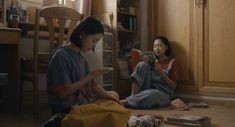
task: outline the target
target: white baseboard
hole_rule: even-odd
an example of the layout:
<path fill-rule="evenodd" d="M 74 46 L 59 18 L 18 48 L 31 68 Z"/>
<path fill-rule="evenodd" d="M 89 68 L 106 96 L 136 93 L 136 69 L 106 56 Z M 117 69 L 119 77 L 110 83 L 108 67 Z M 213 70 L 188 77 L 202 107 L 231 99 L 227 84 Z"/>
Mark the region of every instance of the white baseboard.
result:
<path fill-rule="evenodd" d="M 181 94 L 177 93 L 176 96 L 178 98 L 180 98 L 187 102 L 194 101 L 201 101 L 205 102 L 209 104 L 218 105 L 224 106 L 233 107 L 235 106 L 235 98 L 231 97 L 225 97 L 209 96 L 201 95 L 185 94 Z"/>

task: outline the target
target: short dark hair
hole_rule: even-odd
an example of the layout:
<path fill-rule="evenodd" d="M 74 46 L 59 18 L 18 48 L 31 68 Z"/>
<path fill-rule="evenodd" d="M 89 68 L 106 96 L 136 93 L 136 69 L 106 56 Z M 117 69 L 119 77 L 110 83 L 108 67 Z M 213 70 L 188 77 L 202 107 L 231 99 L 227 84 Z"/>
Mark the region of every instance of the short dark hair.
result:
<path fill-rule="evenodd" d="M 162 41 L 164 45 L 168 47 L 168 49 L 167 49 L 165 54 L 169 57 L 172 57 L 172 50 L 169 40 L 164 36 L 160 36 L 158 37 L 154 40 L 159 40 L 157 39 L 161 40 L 161 43 Z"/>
<path fill-rule="evenodd" d="M 104 34 L 104 30 L 102 25 L 101 22 L 93 17 L 90 16 L 86 18 L 81 21 L 73 31 L 70 37 L 70 42 L 74 44 L 78 47 L 82 47 L 81 39 L 80 36 L 82 33 L 86 35 L 86 36 L 89 35 L 100 33 Z"/>

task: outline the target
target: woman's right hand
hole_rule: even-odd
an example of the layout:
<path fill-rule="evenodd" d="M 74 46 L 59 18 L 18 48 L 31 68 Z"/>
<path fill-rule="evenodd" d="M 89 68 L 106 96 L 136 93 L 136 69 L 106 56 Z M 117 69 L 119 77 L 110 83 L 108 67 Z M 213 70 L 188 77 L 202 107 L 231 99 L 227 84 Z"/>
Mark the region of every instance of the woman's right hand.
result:
<path fill-rule="evenodd" d="M 104 74 L 105 72 L 105 70 L 103 69 L 96 68 L 98 69 L 94 69 L 94 70 L 90 72 L 91 77 L 94 78 Z"/>
<path fill-rule="evenodd" d="M 155 72 L 156 71 L 160 73 L 163 72 L 161 65 L 157 62 L 155 62 L 154 65 Z"/>

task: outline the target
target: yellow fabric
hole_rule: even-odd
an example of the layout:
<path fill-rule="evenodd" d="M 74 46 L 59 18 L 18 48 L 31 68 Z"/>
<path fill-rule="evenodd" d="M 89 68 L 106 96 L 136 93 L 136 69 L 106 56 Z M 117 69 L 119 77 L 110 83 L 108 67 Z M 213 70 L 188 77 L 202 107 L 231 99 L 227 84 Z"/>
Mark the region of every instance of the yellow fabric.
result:
<path fill-rule="evenodd" d="M 122 106 L 116 101 L 111 99 L 103 98 L 95 101 L 91 103 L 83 105 L 78 106 L 80 105 L 73 106 L 71 112 L 65 116 L 65 117 L 62 121 L 62 127 L 127 127 L 127 121 L 129 120 L 130 114 L 130 110 L 129 110 Z"/>

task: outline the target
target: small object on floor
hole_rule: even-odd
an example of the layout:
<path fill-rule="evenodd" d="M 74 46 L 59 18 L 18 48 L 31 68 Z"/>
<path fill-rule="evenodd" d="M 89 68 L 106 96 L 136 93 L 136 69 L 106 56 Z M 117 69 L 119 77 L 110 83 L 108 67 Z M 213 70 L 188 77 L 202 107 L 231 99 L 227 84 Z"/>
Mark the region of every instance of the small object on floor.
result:
<path fill-rule="evenodd" d="M 129 120 L 128 121 L 128 127 L 135 127 L 137 124 L 138 117 L 133 115 L 131 115 Z"/>
<path fill-rule="evenodd" d="M 180 110 L 180 111 L 185 110 L 189 110 L 189 108 L 184 102 L 184 101 L 178 98 L 176 99 L 172 101 L 171 101 L 170 105 L 171 109 Z"/>
<path fill-rule="evenodd" d="M 128 127 L 156 127 L 160 126 L 160 125 L 162 121 L 162 120 L 157 118 L 153 116 L 147 115 L 136 116 L 132 115 L 129 120 L 128 123 Z"/>
<path fill-rule="evenodd" d="M 165 118 L 161 115 L 155 114 L 151 114 L 153 115 L 148 115 L 152 118 L 158 119 L 162 122 L 164 122 Z M 148 114 L 138 114 L 137 117 L 139 117 L 147 115 Z"/>
<path fill-rule="evenodd" d="M 65 114 L 59 113 L 56 114 L 49 119 L 43 126 L 44 127 L 61 127 L 61 122 L 65 116 Z"/>
<path fill-rule="evenodd" d="M 210 106 L 206 103 L 202 102 L 193 102 L 186 104 L 191 108 L 208 108 Z"/>
<path fill-rule="evenodd" d="M 168 119 L 164 122 L 167 124 L 170 124 L 179 126 L 190 127 L 210 127 L 211 125 L 211 118 L 207 116 L 192 115 L 180 114 L 175 114 L 169 117 L 166 118 Z"/>

